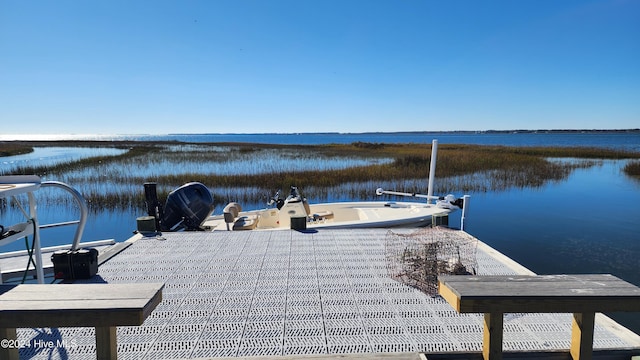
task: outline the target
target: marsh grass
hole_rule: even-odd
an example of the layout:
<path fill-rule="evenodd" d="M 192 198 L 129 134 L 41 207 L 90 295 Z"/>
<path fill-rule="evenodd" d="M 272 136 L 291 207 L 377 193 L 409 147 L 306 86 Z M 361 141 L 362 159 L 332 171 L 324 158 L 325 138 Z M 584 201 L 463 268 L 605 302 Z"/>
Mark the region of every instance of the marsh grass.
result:
<path fill-rule="evenodd" d="M 627 163 L 623 169 L 623 170 L 627 175 L 636 177 L 640 178 L 640 161 L 632 161 Z"/>
<path fill-rule="evenodd" d="M 342 200 L 372 200 L 377 187 L 410 192 L 425 192 L 429 169 L 431 144 L 397 144 L 365 143 L 317 145 L 277 145 L 222 143 L 150 143 L 144 142 L 106 143 L 66 142 L 65 146 L 93 146 L 116 147 L 129 150 L 120 155 L 92 157 L 64 164 L 18 169 L 18 174 L 34 174 L 65 182 L 79 189 L 88 200 L 91 207 L 112 209 L 144 206 L 142 183 L 151 181 L 159 183 L 159 195 L 162 199 L 173 189 L 187 182 L 198 181 L 210 188 L 218 206 L 230 201 L 254 204 L 260 204 L 277 189 L 287 189 L 292 185 L 298 186 L 311 201 Z M 444 144 L 439 146 L 434 193 L 468 193 L 543 186 L 546 182 L 563 180 L 577 167 L 589 167 L 597 163 L 592 160 L 568 161 L 553 161 L 557 158 L 586 159 L 605 159 L 640 158 L 640 153 L 594 148 L 536 147 L 528 148 L 516 147 Z M 66 201 L 52 197 L 51 201 Z M 60 146 L 58 142 L 48 145 Z"/>
<path fill-rule="evenodd" d="M 0 157 L 11 156 L 26 154 L 33 152 L 33 147 L 26 145 L 12 143 L 6 142 L 0 142 Z"/>

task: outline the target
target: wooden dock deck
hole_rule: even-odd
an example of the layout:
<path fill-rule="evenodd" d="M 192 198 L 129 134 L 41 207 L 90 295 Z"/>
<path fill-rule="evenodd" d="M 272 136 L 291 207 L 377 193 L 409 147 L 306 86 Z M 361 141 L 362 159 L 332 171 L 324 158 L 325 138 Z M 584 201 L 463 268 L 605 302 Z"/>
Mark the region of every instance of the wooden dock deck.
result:
<path fill-rule="evenodd" d="M 477 358 L 482 349 L 482 314 L 458 314 L 442 298 L 429 296 L 389 277 L 385 246 L 389 233 L 385 229 L 360 229 L 356 230 L 322 230 L 307 233 L 294 231 L 248 232 L 193 232 L 169 233 L 151 237 L 138 236 L 132 245 L 100 266 L 98 275 L 89 282 L 128 283 L 164 283 L 163 300 L 141 327 L 118 327 L 118 359 L 188 359 L 229 357 L 334 356 L 358 354 L 393 354 L 397 357 L 425 354 L 469 354 Z M 566 353 L 571 341 L 570 314 L 504 314 L 504 348 L 506 352 Z M 20 348 L 21 359 L 95 359 L 95 337 L 93 328 L 61 328 L 57 329 L 18 329 L 19 343 L 31 345 Z M 596 316 L 594 346 L 596 353 L 619 355 L 626 359 L 640 354 L 640 337 L 601 315 Z M 477 242 L 475 250 L 478 274 L 490 275 L 528 274 L 532 273 L 464 232 L 434 228 L 430 236 L 456 237 Z M 49 347 L 35 346 L 43 343 L 64 345 Z"/>

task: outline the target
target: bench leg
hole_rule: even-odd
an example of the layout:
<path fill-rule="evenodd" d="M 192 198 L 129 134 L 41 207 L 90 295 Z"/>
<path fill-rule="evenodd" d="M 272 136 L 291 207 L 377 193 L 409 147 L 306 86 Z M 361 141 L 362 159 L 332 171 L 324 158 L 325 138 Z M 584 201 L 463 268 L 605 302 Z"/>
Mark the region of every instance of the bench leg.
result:
<path fill-rule="evenodd" d="M 19 360 L 19 350 L 17 346 L 17 334 L 15 328 L 0 328 L 0 340 L 2 340 L 2 346 L 0 346 L 0 359 L 15 360 Z"/>
<path fill-rule="evenodd" d="M 483 347 L 482 353 L 485 360 L 502 360 L 503 325 L 503 313 L 499 312 L 494 313 L 484 313 Z"/>
<path fill-rule="evenodd" d="M 570 351 L 571 355 L 574 360 L 592 360 L 595 313 L 574 313 L 572 323 L 572 332 L 571 347 Z"/>
<path fill-rule="evenodd" d="M 96 341 L 96 346 L 97 360 L 117 360 L 117 352 L 116 327 L 95 327 Z"/>

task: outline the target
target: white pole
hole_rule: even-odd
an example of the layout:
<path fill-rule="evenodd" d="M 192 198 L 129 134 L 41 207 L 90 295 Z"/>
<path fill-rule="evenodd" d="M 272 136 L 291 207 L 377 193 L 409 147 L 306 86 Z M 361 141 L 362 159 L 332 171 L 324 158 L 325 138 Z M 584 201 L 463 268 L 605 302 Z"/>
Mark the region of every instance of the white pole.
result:
<path fill-rule="evenodd" d="M 435 174 L 436 162 L 437 152 L 437 148 L 438 140 L 434 139 L 432 142 L 432 149 L 430 162 L 430 166 L 428 184 L 428 199 L 427 203 L 431 203 L 431 199 L 433 196 L 433 190 Z"/>
<path fill-rule="evenodd" d="M 427 195 L 414 193 L 409 193 L 393 191 L 388 191 L 381 188 L 376 189 L 376 195 L 380 196 L 384 194 L 389 195 L 403 196 L 412 197 L 422 198 L 435 200 L 441 198 L 437 196 L 431 196 L 431 198 L 430 199 Z"/>
<path fill-rule="evenodd" d="M 464 231 L 464 223 L 468 206 L 470 195 L 464 195 L 463 198 L 463 205 L 461 217 L 461 225 L 460 230 L 463 231 Z"/>

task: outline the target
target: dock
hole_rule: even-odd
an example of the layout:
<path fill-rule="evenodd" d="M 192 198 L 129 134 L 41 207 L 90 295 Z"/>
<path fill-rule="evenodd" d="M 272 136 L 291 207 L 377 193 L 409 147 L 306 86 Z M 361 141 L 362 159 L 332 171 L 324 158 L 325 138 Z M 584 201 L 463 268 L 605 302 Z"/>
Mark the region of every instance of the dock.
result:
<path fill-rule="evenodd" d="M 118 248 L 123 250 L 99 266 L 98 276 L 82 282 L 97 283 L 164 283 L 163 300 L 141 326 L 122 326 L 117 329 L 119 359 L 183 359 L 264 357 L 290 359 L 308 356 L 311 360 L 327 356 L 353 358 L 367 354 L 376 358 L 447 358 L 479 358 L 482 350 L 482 314 L 458 314 L 443 298 L 429 295 L 390 276 L 388 243 L 391 229 L 354 229 L 345 230 L 291 231 L 236 231 L 164 233 L 147 236 L 137 235 Z M 566 354 L 571 344 L 571 314 L 504 314 L 504 352 L 516 354 Z M 95 334 L 93 328 L 60 328 L 56 329 L 18 329 L 18 343 L 29 345 L 20 349 L 21 359 L 95 359 Z M 423 230 L 425 235 L 473 243 L 475 270 L 479 275 L 529 275 L 533 273 L 465 232 L 443 228 Z M 629 359 L 640 354 L 640 337 L 599 313 L 596 317 L 594 341 L 594 358 Z M 34 346 L 39 344 L 61 344 L 65 346 Z M 392 230 L 409 234 L 415 230 Z"/>

